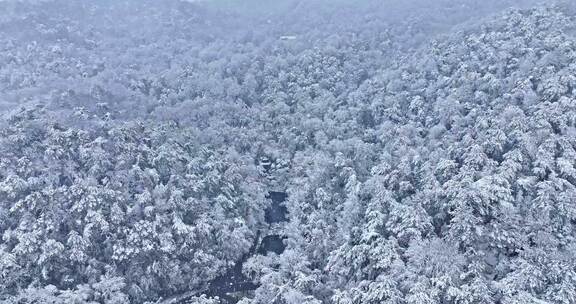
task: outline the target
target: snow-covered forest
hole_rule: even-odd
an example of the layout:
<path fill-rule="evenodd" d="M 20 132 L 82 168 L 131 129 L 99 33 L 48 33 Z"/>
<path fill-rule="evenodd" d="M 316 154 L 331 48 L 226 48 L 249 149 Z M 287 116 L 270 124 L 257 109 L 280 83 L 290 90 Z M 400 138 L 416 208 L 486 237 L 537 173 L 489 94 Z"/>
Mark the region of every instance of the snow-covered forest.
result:
<path fill-rule="evenodd" d="M 0 304 L 119 304 L 123 303 L 206 304 L 519 304 L 576 304 L 576 4 L 571 1 L 503 0 L 197 0 L 0 0 Z"/>

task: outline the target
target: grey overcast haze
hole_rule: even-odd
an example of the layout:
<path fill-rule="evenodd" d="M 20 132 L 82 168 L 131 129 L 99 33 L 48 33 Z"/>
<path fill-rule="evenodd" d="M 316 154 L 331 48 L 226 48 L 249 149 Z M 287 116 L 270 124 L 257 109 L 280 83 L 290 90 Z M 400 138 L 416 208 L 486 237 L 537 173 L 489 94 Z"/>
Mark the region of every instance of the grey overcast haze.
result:
<path fill-rule="evenodd" d="M 0 0 L 0 304 L 572 304 L 576 304 L 576 0 L 19 0 Z"/>

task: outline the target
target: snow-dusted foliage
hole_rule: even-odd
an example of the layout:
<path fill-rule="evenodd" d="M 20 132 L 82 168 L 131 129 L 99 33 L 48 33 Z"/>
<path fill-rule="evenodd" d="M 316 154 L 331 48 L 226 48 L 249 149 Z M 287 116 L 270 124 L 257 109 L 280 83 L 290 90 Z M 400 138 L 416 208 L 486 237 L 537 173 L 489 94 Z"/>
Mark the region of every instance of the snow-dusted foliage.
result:
<path fill-rule="evenodd" d="M 215 1 L 9 1 L 0 2 L 0 303 L 151 303 L 167 299 L 189 303 L 295 304 L 434 303 L 472 304 L 489 303 L 576 303 L 576 66 L 575 5 L 569 2 L 536 6 L 533 1 L 375 1 L 285 1 L 278 3 Z M 265 209 L 281 205 L 287 209 L 286 220 L 266 222 Z M 267 234 L 287 246 L 274 252 L 257 248 Z M 269 193 L 287 194 L 286 202 L 272 202 Z"/>
<path fill-rule="evenodd" d="M 265 202 L 263 185 L 258 182 L 258 172 L 251 159 L 231 149 L 223 149 L 198 144 L 195 130 L 170 124 L 118 123 L 86 128 L 63 127 L 44 113 L 28 111 L 12 117 L 8 122 L 10 126 L 2 130 L 0 171 L 3 179 L 0 184 L 2 247 L 7 263 L 2 264 L 3 288 L 20 288 L 33 284 L 48 284 L 68 288 L 87 283 L 100 284 L 103 277 L 114 276 L 134 297 L 148 298 L 198 287 L 224 270 L 250 248 L 257 226 L 262 220 Z"/>

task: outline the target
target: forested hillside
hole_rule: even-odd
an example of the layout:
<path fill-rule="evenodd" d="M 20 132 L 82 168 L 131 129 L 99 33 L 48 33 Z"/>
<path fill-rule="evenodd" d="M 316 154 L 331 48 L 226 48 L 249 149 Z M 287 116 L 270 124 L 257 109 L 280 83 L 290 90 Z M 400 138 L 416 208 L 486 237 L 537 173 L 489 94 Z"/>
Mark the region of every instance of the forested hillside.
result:
<path fill-rule="evenodd" d="M 0 2 L 0 303 L 106 303 L 377 304 L 576 303 L 576 7 L 570 2 L 444 0 L 284 1 L 274 4 L 251 1 L 91 1 L 69 0 L 24 1 L 8 0 Z"/>

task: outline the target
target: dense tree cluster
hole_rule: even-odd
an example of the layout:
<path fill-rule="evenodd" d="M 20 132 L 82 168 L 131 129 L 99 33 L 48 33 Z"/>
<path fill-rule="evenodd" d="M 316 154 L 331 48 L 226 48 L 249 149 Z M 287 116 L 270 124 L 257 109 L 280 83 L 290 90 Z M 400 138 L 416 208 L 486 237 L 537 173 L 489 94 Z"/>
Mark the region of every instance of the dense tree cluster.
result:
<path fill-rule="evenodd" d="M 381 149 L 378 164 L 372 167 L 369 178 L 358 188 L 350 188 L 348 181 L 343 188 L 355 203 L 348 209 L 345 202 L 336 206 L 345 212 L 331 218 L 328 227 L 345 226 L 348 234 L 321 232 L 317 239 L 333 239 L 337 236 L 345 236 L 341 241 L 327 244 L 320 268 L 329 279 L 327 288 L 339 290 L 330 298 L 335 303 L 492 303 L 574 303 L 576 296 L 574 253 L 575 218 L 574 149 L 575 105 L 573 92 L 576 43 L 567 33 L 574 24 L 572 19 L 554 9 L 514 11 L 436 42 L 394 70 L 388 70 L 359 88 L 361 98 L 370 101 L 370 110 L 377 126 L 377 144 Z M 303 246 L 312 260 L 317 261 L 318 242 L 311 242 L 312 246 Z M 316 222 L 310 229 L 294 228 L 297 234 L 306 237 L 323 225 Z M 329 213 L 318 207 L 319 214 L 337 214 L 332 209 Z"/>
<path fill-rule="evenodd" d="M 243 264 L 245 274 L 260 286 L 240 300 L 240 304 L 472 303 L 576 303 L 576 167 L 576 41 L 573 36 L 575 8 L 571 4 L 500 11 L 511 4 L 531 5 L 533 1 L 364 1 L 333 4 L 329 9 L 323 1 L 285 1 L 282 9 L 263 8 L 257 14 L 210 3 L 134 1 L 91 2 L 58 0 L 45 2 L 0 2 L 0 49 L 0 94 L 2 110 L 18 105 L 18 110 L 6 111 L 0 125 L 0 303 L 118 303 L 151 301 L 201 289 L 248 254 L 260 231 L 270 229 L 281 236 L 287 246 L 281 253 L 256 254 Z M 269 206 L 268 191 L 287 191 L 288 221 L 267 226 L 263 211 Z M 198 294 L 188 299 L 190 303 L 218 304 L 226 301 Z"/>
<path fill-rule="evenodd" d="M 48 284 L 64 288 L 73 288 L 80 284 L 125 286 L 132 297 L 147 298 L 197 288 L 230 266 L 250 248 L 266 204 L 263 185 L 259 181 L 259 173 L 251 158 L 236 151 L 197 144 L 196 130 L 168 124 L 156 125 L 138 123 L 91 125 L 86 128 L 65 127 L 52 120 L 47 114 L 36 111 L 25 111 L 8 120 L 9 127 L 2 129 L 0 173 L 2 180 L 0 188 L 0 228 L 2 232 L 2 282 L 5 289 L 23 288 L 31 284 L 42 286 Z"/>

